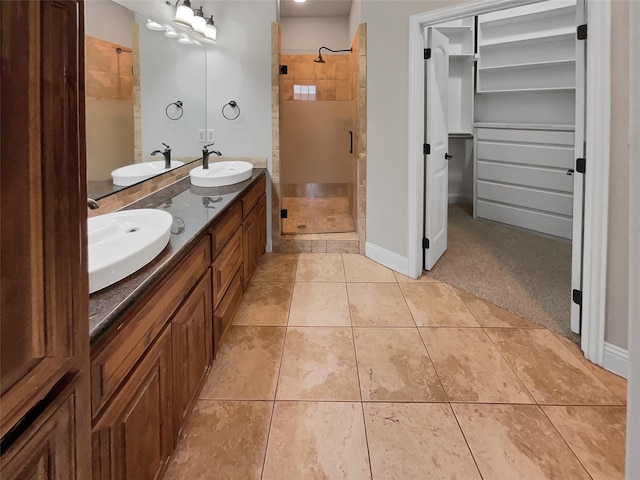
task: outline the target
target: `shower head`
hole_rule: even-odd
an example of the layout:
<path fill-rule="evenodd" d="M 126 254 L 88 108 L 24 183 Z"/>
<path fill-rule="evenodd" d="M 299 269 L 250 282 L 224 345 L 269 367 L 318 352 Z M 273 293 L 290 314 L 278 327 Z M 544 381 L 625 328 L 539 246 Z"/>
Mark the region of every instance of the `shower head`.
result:
<path fill-rule="evenodd" d="M 322 45 L 319 49 L 319 53 L 318 57 L 314 60 L 314 62 L 319 63 L 326 63 L 322 57 L 321 50 L 324 49 L 334 53 L 341 52 L 352 52 L 352 48 L 349 49 L 335 50 L 329 48 Z"/>

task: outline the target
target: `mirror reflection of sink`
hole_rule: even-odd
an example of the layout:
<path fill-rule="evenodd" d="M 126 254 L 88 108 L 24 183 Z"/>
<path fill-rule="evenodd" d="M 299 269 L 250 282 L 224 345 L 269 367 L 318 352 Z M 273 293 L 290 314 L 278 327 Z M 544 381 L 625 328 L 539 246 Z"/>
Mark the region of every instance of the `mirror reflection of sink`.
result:
<path fill-rule="evenodd" d="M 176 160 L 171 160 L 171 169 L 165 169 L 165 162 L 164 161 L 151 161 L 127 165 L 119 168 L 111 172 L 114 185 L 123 186 L 129 186 L 139 182 L 153 177 L 174 168 L 184 165 L 184 162 Z"/>
<path fill-rule="evenodd" d="M 217 187 L 230 185 L 244 181 L 248 179 L 252 176 L 253 164 L 243 161 L 222 161 L 220 162 L 214 162 L 209 164 L 209 168 L 205 169 L 201 166 L 195 168 L 190 171 L 191 184 L 200 187 Z"/>
<path fill-rule="evenodd" d="M 89 284 L 90 294 L 115 283 L 132 274 L 153 260 L 165 247 L 169 241 L 173 216 L 166 211 L 154 209 L 136 209 L 115 212 L 94 217 L 88 219 L 88 252 Z"/>

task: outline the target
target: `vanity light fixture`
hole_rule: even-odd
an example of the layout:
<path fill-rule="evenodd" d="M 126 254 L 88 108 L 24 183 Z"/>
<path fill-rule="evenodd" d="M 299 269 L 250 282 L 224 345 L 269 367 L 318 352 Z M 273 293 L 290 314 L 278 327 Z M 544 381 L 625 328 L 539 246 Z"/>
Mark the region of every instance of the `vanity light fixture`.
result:
<path fill-rule="evenodd" d="M 194 17 L 194 13 L 191 7 L 190 0 L 183 0 L 183 4 L 177 8 L 174 20 L 179 23 L 190 26 L 192 25 L 192 21 Z"/>
<path fill-rule="evenodd" d="M 157 31 L 162 31 L 166 30 L 164 26 L 150 19 L 148 19 L 146 24 L 146 28 L 150 30 Z"/>
<path fill-rule="evenodd" d="M 192 28 L 198 33 L 203 34 L 205 33 L 206 23 L 204 16 L 203 8 L 201 7 L 195 11 L 194 16 L 191 23 Z"/>
<path fill-rule="evenodd" d="M 206 20 L 206 27 L 204 33 L 205 37 L 210 40 L 215 42 L 217 37 L 217 28 L 215 27 L 213 14 L 211 15 L 209 19 Z"/>

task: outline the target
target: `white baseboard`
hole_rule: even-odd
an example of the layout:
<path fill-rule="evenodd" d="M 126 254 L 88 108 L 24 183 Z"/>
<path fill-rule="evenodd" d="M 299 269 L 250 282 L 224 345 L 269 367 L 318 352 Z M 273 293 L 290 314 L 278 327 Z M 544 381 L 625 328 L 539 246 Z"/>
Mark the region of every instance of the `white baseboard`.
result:
<path fill-rule="evenodd" d="M 409 267 L 407 258 L 385 249 L 368 242 L 365 243 L 365 255 L 369 258 L 395 271 L 404 275 L 408 275 Z"/>
<path fill-rule="evenodd" d="M 628 351 L 606 342 L 604 344 L 603 364 L 603 368 L 624 378 L 628 378 Z"/>

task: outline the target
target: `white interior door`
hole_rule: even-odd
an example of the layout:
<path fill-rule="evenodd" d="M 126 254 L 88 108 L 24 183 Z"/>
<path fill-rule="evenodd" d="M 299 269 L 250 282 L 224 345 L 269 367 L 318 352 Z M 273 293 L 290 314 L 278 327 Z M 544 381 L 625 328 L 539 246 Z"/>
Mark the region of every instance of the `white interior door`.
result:
<path fill-rule="evenodd" d="M 571 330 L 575 333 L 581 333 L 581 325 L 582 307 L 576 301 L 574 292 L 582 292 L 583 234 L 584 184 L 584 174 L 575 171 L 573 175 L 572 249 L 571 300 Z M 576 40 L 576 70 L 575 127 L 575 145 L 574 154 L 575 158 L 585 158 L 585 143 L 586 87 L 585 83 L 586 61 L 586 40 Z M 585 0 L 578 0 L 576 6 L 576 25 L 586 24 L 586 4 Z"/>
<path fill-rule="evenodd" d="M 426 60 L 425 102 L 426 114 L 425 143 L 429 145 L 428 152 L 425 156 L 425 183 L 424 236 L 426 240 L 424 244 L 424 270 L 430 270 L 442 255 L 447 247 L 448 165 L 448 94 L 449 72 L 449 42 L 447 37 L 433 28 L 426 28 L 427 39 L 426 43 L 431 52 L 430 58 Z"/>

